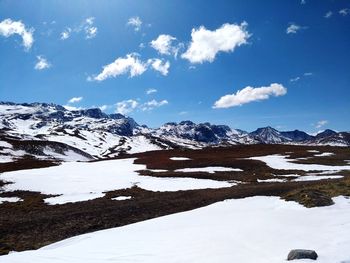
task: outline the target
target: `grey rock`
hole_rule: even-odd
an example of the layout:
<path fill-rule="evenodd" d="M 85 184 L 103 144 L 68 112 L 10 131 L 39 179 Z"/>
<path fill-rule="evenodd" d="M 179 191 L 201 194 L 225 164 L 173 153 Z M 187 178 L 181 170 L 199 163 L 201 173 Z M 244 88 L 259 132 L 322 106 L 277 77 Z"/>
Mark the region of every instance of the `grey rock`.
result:
<path fill-rule="evenodd" d="M 316 252 L 314 250 L 296 249 L 294 250 L 292 250 L 289 252 L 287 260 L 304 259 L 309 259 L 316 260 L 318 256 Z"/>

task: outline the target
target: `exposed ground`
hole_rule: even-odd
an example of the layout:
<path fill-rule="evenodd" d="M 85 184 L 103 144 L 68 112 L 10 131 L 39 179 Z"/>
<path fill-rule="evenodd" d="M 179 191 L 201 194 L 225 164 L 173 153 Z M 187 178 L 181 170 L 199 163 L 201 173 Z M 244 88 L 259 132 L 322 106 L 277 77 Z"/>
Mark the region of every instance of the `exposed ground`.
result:
<path fill-rule="evenodd" d="M 204 178 L 229 181 L 241 181 L 238 185 L 228 188 L 196 190 L 172 192 L 157 192 L 147 191 L 137 187 L 121 190 L 107 192 L 104 197 L 88 201 L 58 205 L 46 205 L 42 199 L 49 197 L 39 193 L 24 191 L 20 191 L 8 193 L 0 193 L 0 197 L 18 196 L 25 201 L 14 203 L 0 203 L 0 254 L 5 254 L 13 250 L 19 251 L 39 248 L 43 246 L 69 237 L 89 232 L 128 224 L 173 213 L 190 210 L 223 200 L 231 198 L 240 198 L 258 195 L 279 196 L 284 199 L 296 201 L 307 207 L 332 205 L 331 197 L 342 195 L 350 195 L 350 173 L 345 171 L 339 172 L 345 178 L 316 181 L 306 181 L 294 182 L 292 177 L 275 176 L 275 175 L 292 174 L 305 175 L 304 171 L 282 170 L 276 170 L 269 167 L 263 162 L 244 159 L 249 157 L 273 154 L 289 155 L 293 158 L 310 158 L 297 161 L 301 163 L 312 163 L 330 165 L 346 165 L 350 159 L 350 148 L 332 147 L 315 147 L 280 145 L 246 145 L 227 148 L 213 148 L 201 150 L 185 150 L 157 151 L 131 155 L 137 158 L 136 163 L 146 164 L 148 169 L 162 169 L 168 172 L 140 171 L 140 174 L 163 177 L 183 177 Z M 9 164 L 0 164 L 0 172 L 51 166 L 57 163 L 27 159 Z M 222 166 L 236 168 L 241 168 L 244 172 L 189 173 L 173 172 L 177 169 L 195 167 L 207 167 L 209 166 Z M 260 183 L 256 180 L 276 179 L 277 178 L 288 180 L 282 183 Z M 315 154 L 307 150 L 317 150 L 321 153 L 326 152 L 335 153 L 330 156 L 314 157 Z M 128 200 L 118 201 L 110 199 L 121 195 L 134 197 Z M 169 157 L 187 157 L 192 160 L 172 161 Z M 0 180 L 0 187 L 4 184 Z"/>

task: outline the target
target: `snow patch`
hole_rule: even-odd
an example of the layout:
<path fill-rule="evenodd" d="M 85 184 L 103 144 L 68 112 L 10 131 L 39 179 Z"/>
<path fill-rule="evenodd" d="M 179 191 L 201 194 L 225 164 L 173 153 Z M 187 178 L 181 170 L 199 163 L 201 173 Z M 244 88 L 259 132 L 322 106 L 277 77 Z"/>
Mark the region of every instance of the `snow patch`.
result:
<path fill-rule="evenodd" d="M 16 197 L 0 197 L 0 204 L 4 203 L 5 202 L 18 202 L 23 201 L 23 199 Z"/>
<path fill-rule="evenodd" d="M 258 160 L 264 162 L 270 167 L 274 169 L 289 170 L 298 170 L 311 171 L 338 170 L 336 171 L 345 170 L 350 170 L 350 165 L 342 166 L 332 166 L 328 165 L 312 164 L 301 164 L 291 162 L 296 160 L 291 159 L 287 159 L 287 156 L 280 155 L 276 154 L 277 155 L 269 155 L 265 156 L 253 157 L 247 158 L 253 160 Z"/>
<path fill-rule="evenodd" d="M 197 172 L 213 173 L 218 172 L 233 172 L 231 171 L 238 172 L 243 171 L 243 170 L 238 168 L 220 167 L 204 167 L 200 168 L 190 168 L 176 169 L 175 172 L 188 172 L 186 173 Z"/>
<path fill-rule="evenodd" d="M 325 152 L 320 154 L 316 154 L 313 156 L 318 157 L 322 157 L 335 155 L 333 154 L 335 153 Z"/>
<path fill-rule="evenodd" d="M 51 197 L 44 200 L 51 204 L 60 204 L 88 200 L 100 197 L 107 191 L 129 188 L 135 185 L 147 190 L 154 191 L 173 191 L 199 189 L 229 187 L 235 184 L 227 182 L 205 179 L 183 178 L 169 178 L 171 177 L 160 178 L 148 176 L 141 176 L 136 172 L 139 170 L 146 170 L 146 165 L 134 164 L 134 158 L 124 159 L 103 161 L 87 163 L 77 162 L 66 162 L 54 167 L 7 172 L 0 174 L 0 180 L 14 183 L 8 184 L 3 187 L 5 191 L 25 190 L 32 191 L 37 191 L 44 194 L 61 195 L 56 197 Z"/>
<path fill-rule="evenodd" d="M 116 197 L 110 199 L 112 200 L 120 201 L 127 200 L 128 200 L 132 198 L 131 196 L 120 196 Z"/>
<path fill-rule="evenodd" d="M 177 161 L 192 160 L 190 158 L 184 157 L 172 157 L 168 159 L 172 160 Z"/>
<path fill-rule="evenodd" d="M 328 175 L 330 176 L 322 175 L 318 175 L 320 176 L 314 175 L 309 175 L 305 176 L 301 176 L 293 180 L 296 181 L 313 181 L 329 179 L 339 179 L 344 177 L 340 175 Z"/>

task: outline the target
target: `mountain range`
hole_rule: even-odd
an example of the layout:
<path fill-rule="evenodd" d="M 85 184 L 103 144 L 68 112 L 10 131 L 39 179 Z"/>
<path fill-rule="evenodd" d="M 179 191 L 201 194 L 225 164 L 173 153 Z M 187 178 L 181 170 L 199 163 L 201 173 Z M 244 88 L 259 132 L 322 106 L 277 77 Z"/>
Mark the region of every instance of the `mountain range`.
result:
<path fill-rule="evenodd" d="M 191 121 L 183 121 L 179 123 L 171 122 L 167 123 L 156 129 L 139 124 L 132 118 L 119 114 L 106 114 L 97 108 L 78 110 L 69 110 L 60 105 L 45 103 L 22 103 L 0 102 L 0 162 L 14 161 L 20 158 L 28 158 L 62 160 L 78 160 L 82 161 L 91 159 L 116 157 L 122 154 L 164 149 L 181 148 L 187 148 L 198 149 L 206 147 L 235 145 L 240 144 L 287 144 L 312 145 L 350 146 L 350 133 L 326 130 L 314 136 L 298 130 L 290 131 L 279 131 L 271 127 L 259 128 L 251 133 L 237 129 L 233 129 L 225 125 L 215 125 L 207 122 L 197 124 Z"/>

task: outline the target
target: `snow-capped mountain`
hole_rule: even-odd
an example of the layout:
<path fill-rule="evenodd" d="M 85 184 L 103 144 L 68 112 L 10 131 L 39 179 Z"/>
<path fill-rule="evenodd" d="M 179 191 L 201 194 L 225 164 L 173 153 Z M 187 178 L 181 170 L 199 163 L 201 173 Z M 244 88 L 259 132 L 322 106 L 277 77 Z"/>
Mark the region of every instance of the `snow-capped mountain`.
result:
<path fill-rule="evenodd" d="M 177 148 L 204 148 L 202 147 L 260 143 L 273 144 L 285 143 L 290 144 L 308 144 L 350 146 L 350 133 L 327 130 L 313 137 L 299 130 L 282 132 L 270 127 L 260 128 L 250 133 L 237 129 L 232 129 L 225 125 L 215 125 L 208 123 L 201 123 L 197 124 L 191 121 L 173 122 L 167 123 L 156 129 L 151 129 L 144 125 L 140 125 L 133 119 L 120 114 L 106 114 L 99 109 L 69 110 L 60 105 L 43 103 L 20 104 L 0 102 L 0 160 L 14 160 L 18 158 L 32 158 L 60 160 L 83 160 L 97 158 L 106 158 L 115 157 L 124 153 L 133 153 L 153 150 Z"/>
<path fill-rule="evenodd" d="M 285 136 L 280 132 L 277 130 L 273 128 L 268 126 L 269 127 L 259 128 L 255 131 L 248 134 L 258 141 L 262 143 L 273 144 L 283 143 L 290 142 L 293 140 L 286 136 Z"/>

